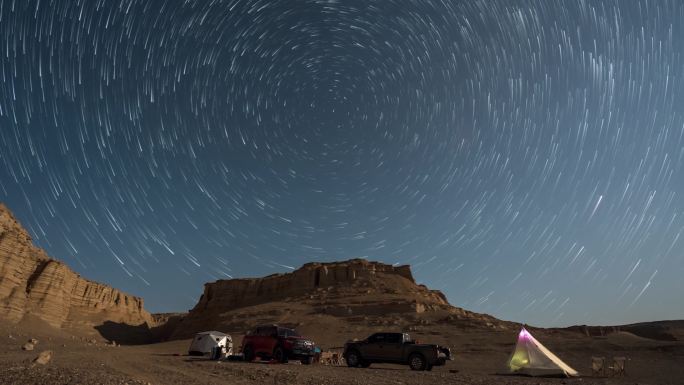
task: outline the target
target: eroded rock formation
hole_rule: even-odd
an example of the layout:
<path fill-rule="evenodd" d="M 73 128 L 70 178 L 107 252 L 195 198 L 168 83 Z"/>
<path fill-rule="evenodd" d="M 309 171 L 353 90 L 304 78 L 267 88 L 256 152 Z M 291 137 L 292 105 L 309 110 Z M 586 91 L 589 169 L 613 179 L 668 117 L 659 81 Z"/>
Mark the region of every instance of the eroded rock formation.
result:
<path fill-rule="evenodd" d="M 199 330 L 212 330 L 243 331 L 259 323 L 286 323 L 292 325 L 310 325 L 317 320 L 326 319 L 334 323 L 353 325 L 380 325 L 390 323 L 407 327 L 418 323 L 443 322 L 459 322 L 463 320 L 487 327 L 487 323 L 494 326 L 498 320 L 486 315 L 480 315 L 451 306 L 440 291 L 432 290 L 415 282 L 409 266 L 396 266 L 359 259 L 329 263 L 309 263 L 288 274 L 277 274 L 261 278 L 221 280 L 205 284 L 204 292 L 197 304 L 177 326 L 172 334 L 172 338 L 184 338 Z"/>
<path fill-rule="evenodd" d="M 404 281 L 400 283 L 399 287 L 410 285 L 417 287 L 408 265 L 398 267 L 376 262 L 371 262 L 361 259 L 356 259 L 343 262 L 325 263 L 308 263 L 289 274 L 276 274 L 262 278 L 221 280 L 205 284 L 204 292 L 193 312 L 202 311 L 217 307 L 225 309 L 232 309 L 264 303 L 277 301 L 290 297 L 297 297 L 313 293 L 318 288 L 351 287 L 356 283 L 378 280 L 379 285 L 384 280 L 390 279 Z M 444 305 L 449 304 L 441 292 L 428 290 L 423 287 L 425 296 L 429 298 L 429 302 Z"/>
<path fill-rule="evenodd" d="M 51 258 L 41 249 L 34 246 L 30 236 L 4 205 L 0 204 L 0 316 L 14 322 L 18 322 L 26 315 L 33 315 L 58 328 L 71 327 L 91 327 L 104 324 L 153 325 L 153 318 L 144 308 L 142 299 L 122 292 L 109 286 L 84 279 L 63 263 Z"/>

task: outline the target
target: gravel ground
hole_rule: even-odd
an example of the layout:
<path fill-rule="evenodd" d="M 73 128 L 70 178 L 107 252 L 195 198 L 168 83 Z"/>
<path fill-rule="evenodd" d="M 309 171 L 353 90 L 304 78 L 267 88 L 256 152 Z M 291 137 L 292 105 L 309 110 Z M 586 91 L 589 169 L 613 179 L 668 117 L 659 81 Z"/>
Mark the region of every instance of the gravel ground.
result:
<path fill-rule="evenodd" d="M 461 350 L 455 360 L 428 372 L 415 372 L 401 365 L 373 365 L 367 369 L 314 365 L 302 365 L 297 362 L 278 364 L 210 361 L 182 355 L 190 342 L 184 340 L 151 345 L 129 346 L 112 346 L 90 338 L 51 334 L 29 333 L 14 328 L 5 330 L 0 323 L 0 384 L 24 385 L 83 384 L 121 385 L 126 384 L 183 385 L 187 384 L 246 385 L 428 385 L 547 385 L 584 384 L 619 385 L 682 385 L 684 376 L 684 345 L 677 343 L 664 344 L 649 342 L 634 343 L 615 340 L 600 340 L 587 348 L 582 340 L 567 348 L 563 355 L 570 358 L 576 369 L 585 374 L 590 371 L 581 364 L 594 353 L 625 355 L 630 357 L 627 377 L 612 379 L 586 377 L 570 379 L 550 379 L 495 375 L 500 363 L 505 361 L 509 347 L 500 347 L 487 335 L 481 336 L 481 340 L 470 338 L 474 345 L 469 351 Z M 53 352 L 50 361 L 45 365 L 34 364 L 33 360 L 42 352 L 48 350 Z M 21 348 L 32 338 L 39 339 L 33 351 L 26 351 Z"/>

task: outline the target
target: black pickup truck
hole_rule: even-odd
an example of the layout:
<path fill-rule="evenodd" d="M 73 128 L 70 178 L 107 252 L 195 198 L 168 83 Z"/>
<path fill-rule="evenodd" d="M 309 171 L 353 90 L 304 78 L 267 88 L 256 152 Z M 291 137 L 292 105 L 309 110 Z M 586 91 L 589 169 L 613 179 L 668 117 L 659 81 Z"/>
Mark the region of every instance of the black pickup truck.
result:
<path fill-rule="evenodd" d="M 350 341 L 345 344 L 343 355 L 349 367 L 368 367 L 373 363 L 391 363 L 409 365 L 412 370 L 431 370 L 433 366 L 445 365 L 446 361 L 451 359 L 451 351 L 447 348 L 432 344 L 419 344 L 412 340 L 407 333 L 376 333 L 361 341 Z"/>

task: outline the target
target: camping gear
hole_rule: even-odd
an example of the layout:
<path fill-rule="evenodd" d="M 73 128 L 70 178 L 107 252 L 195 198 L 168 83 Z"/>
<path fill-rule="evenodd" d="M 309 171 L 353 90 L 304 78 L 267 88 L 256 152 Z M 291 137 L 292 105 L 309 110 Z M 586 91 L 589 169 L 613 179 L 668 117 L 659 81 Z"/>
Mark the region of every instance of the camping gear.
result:
<path fill-rule="evenodd" d="M 222 354 L 223 347 L 219 346 L 215 346 L 211 348 L 210 360 L 218 360 L 221 358 Z"/>
<path fill-rule="evenodd" d="M 605 357 L 592 357 L 592 375 L 595 376 L 602 377 L 606 375 L 606 367 L 605 365 L 606 361 Z"/>
<path fill-rule="evenodd" d="M 326 351 L 321 353 L 320 359 L 320 363 L 331 366 L 340 366 L 344 365 L 344 359 L 342 356 L 341 352 Z"/>
<path fill-rule="evenodd" d="M 578 376 L 578 372 L 566 364 L 545 347 L 538 341 L 523 327 L 519 333 L 516 346 L 508 362 L 508 368 L 511 373 L 533 376 L 562 376 L 567 377 L 574 376 Z"/>
<path fill-rule="evenodd" d="M 610 371 L 611 376 L 625 376 L 625 366 L 626 358 L 624 357 L 613 357 L 613 361 L 610 367 L 608 368 Z"/>
<path fill-rule="evenodd" d="M 336 366 L 341 366 L 346 364 L 343 357 L 343 353 L 344 347 L 331 347 L 325 351 L 321 351 L 320 356 L 319 362 L 325 365 Z"/>
<path fill-rule="evenodd" d="M 189 348 L 188 355 L 202 355 L 211 354 L 214 347 L 218 347 L 220 352 L 223 351 L 219 348 L 224 348 L 227 354 L 232 354 L 233 345 L 231 336 L 222 332 L 214 331 L 207 331 L 205 332 L 197 333 L 193 339 Z"/>

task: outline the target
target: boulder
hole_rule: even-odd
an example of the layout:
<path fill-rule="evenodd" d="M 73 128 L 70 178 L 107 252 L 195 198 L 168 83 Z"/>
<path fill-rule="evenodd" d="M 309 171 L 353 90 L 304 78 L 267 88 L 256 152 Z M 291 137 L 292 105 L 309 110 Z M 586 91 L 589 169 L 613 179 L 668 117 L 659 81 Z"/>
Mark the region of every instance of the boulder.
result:
<path fill-rule="evenodd" d="M 33 361 L 34 363 L 42 365 L 45 365 L 51 361 L 53 352 L 49 350 L 45 350 L 47 351 L 42 351 Z"/>

